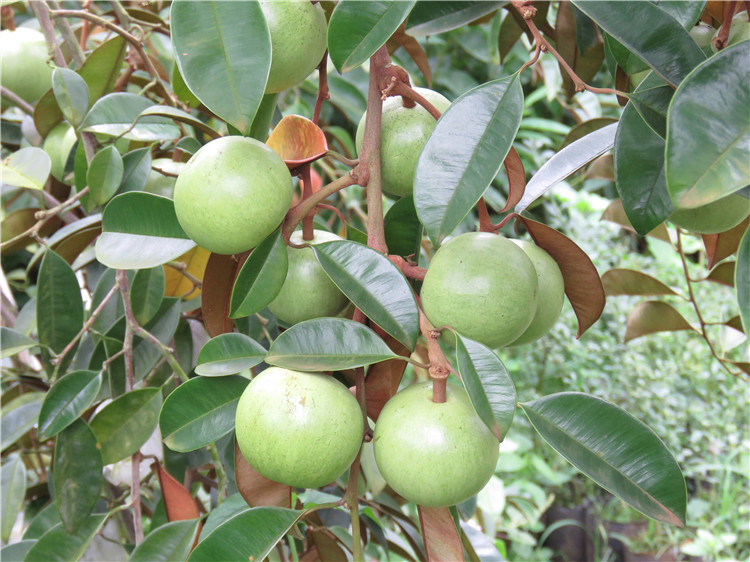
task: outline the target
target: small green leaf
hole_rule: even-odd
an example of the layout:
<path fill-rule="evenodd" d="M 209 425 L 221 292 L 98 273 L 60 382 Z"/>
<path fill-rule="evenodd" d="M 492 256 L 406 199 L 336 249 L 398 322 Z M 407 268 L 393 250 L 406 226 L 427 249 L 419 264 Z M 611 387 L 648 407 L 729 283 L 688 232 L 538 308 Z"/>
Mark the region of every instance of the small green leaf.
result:
<path fill-rule="evenodd" d="M 145 97 L 134 94 L 118 92 L 106 95 L 95 102 L 79 127 L 83 131 L 92 132 L 114 137 L 121 137 L 131 140 L 144 142 L 170 140 L 176 139 L 181 136 L 181 131 L 171 120 L 164 117 L 155 116 L 139 117 L 143 111 L 155 105 L 152 101 Z"/>
<path fill-rule="evenodd" d="M 89 105 L 89 90 L 85 80 L 80 75 L 73 71 L 66 68 L 54 68 L 52 75 L 52 85 L 56 101 L 64 117 L 75 127 L 80 124 L 87 112 Z"/>
<path fill-rule="evenodd" d="M 282 333 L 272 344 L 265 360 L 267 364 L 293 369 L 308 371 L 323 371 L 347 369 L 371 364 L 398 357 L 388 347 L 372 330 L 358 322 L 339 318 L 319 318 L 298 323 Z"/>
<path fill-rule="evenodd" d="M 396 201 L 387 212 L 384 219 L 385 238 L 389 253 L 406 257 L 419 255 L 423 229 L 416 213 L 413 196 L 405 196 Z M 366 244 L 366 240 L 362 243 Z"/>
<path fill-rule="evenodd" d="M 18 396 L 8 403 L 3 405 L 0 423 L 0 431 L 1 437 L 0 450 L 4 450 L 15 442 L 37 423 L 38 418 L 44 397 L 44 393 L 38 392 L 31 392 Z"/>
<path fill-rule="evenodd" d="M 68 373 L 57 381 L 46 394 L 39 416 L 39 440 L 46 440 L 54 436 L 72 423 L 83 414 L 83 412 L 91 406 L 94 400 L 98 395 L 102 382 L 101 372 L 84 370 Z"/>
<path fill-rule="evenodd" d="M 87 172 L 87 182 L 89 186 L 91 200 L 97 205 L 102 205 L 108 201 L 116 192 L 122 180 L 124 168 L 122 158 L 116 148 L 112 144 L 97 153 L 90 162 Z"/>
<path fill-rule="evenodd" d="M 737 300 L 739 306 L 742 323 L 745 334 L 750 333 L 750 229 L 748 229 L 742 238 L 737 253 L 737 261 L 734 280 Z"/>
<path fill-rule="evenodd" d="M 156 428 L 161 404 L 161 394 L 159 388 L 142 388 L 126 393 L 110 403 L 97 413 L 90 423 L 91 428 L 96 436 L 101 452 L 102 460 L 105 465 L 114 463 L 132 455 L 146 442 Z"/>
<path fill-rule="evenodd" d="M 36 543 L 28 552 L 24 560 L 26 562 L 68 562 L 72 560 L 78 560 L 83 556 L 92 540 L 100 530 L 107 518 L 107 514 L 90 515 L 74 534 L 69 534 L 61 523 L 54 526 L 42 535 Z"/>
<path fill-rule="evenodd" d="M 147 535 L 142 543 L 138 545 L 129 558 L 129 562 L 170 562 L 176 560 L 186 560 L 193 545 L 200 525 L 200 519 L 169 522 L 159 527 Z"/>
<path fill-rule="evenodd" d="M 51 168 L 51 160 L 48 154 L 40 148 L 34 147 L 25 147 L 15 152 L 3 160 L 0 169 L 2 176 L 2 183 L 10 186 L 37 189 L 42 190 L 49 176 Z"/>
<path fill-rule="evenodd" d="M 237 403 L 249 381 L 241 376 L 229 376 L 213 378 L 196 377 L 179 386 L 165 400 L 159 416 L 159 423 L 164 443 L 172 450 L 182 452 L 192 451 L 220 439 L 234 428 Z"/>
<path fill-rule="evenodd" d="M 288 255 L 284 239 L 279 228 L 271 234 L 254 249 L 243 265 L 236 277 L 232 291 L 230 303 L 230 318 L 237 318 L 251 315 L 265 308 L 279 293 L 286 277 L 288 269 Z"/>
<path fill-rule="evenodd" d="M 135 317 L 139 325 L 146 325 L 156 314 L 159 310 L 164 296 L 166 283 L 165 278 L 164 268 L 160 266 L 152 268 L 138 270 L 133 279 L 130 289 L 130 295 L 132 307 Z"/>
<path fill-rule="evenodd" d="M 2 346 L 0 349 L 0 359 L 10 357 L 27 349 L 34 347 L 39 346 L 37 342 L 23 334 L 10 328 L 4 327 L 0 327 L 0 341 L 2 342 Z"/>
<path fill-rule="evenodd" d="M 83 305 L 80 286 L 74 272 L 65 260 L 51 250 L 46 250 L 41 263 L 37 283 L 37 296 L 36 309 L 38 336 L 40 343 L 47 346 L 55 353 L 59 353 L 71 342 L 81 329 L 83 325 Z"/>
<path fill-rule="evenodd" d="M 103 481 L 102 474 L 102 458 L 97 446 L 97 440 L 88 424 L 83 419 L 77 419 L 56 437 L 53 471 L 53 481 L 55 493 L 55 502 L 66 530 L 72 534 L 88 519 L 100 495 Z"/>
<path fill-rule="evenodd" d="M 620 408 L 601 399 L 579 393 L 568 392 L 547 396 L 521 405 L 534 428 L 550 445 L 577 468 L 597 483 L 649 517 L 671 524 L 683 526 L 685 521 L 687 497 L 684 478 L 676 461 L 660 439 L 644 424 Z"/>
<path fill-rule="evenodd" d="M 198 375 L 211 377 L 231 375 L 253 367 L 263 361 L 267 352 L 261 345 L 251 338 L 241 333 L 225 333 L 210 339 L 203 347 L 199 353 L 195 370 Z"/>
<path fill-rule="evenodd" d="M 465 0 L 457 1 L 427 1 L 421 0 L 413 7 L 406 25 L 406 32 L 415 37 L 435 35 L 442 32 L 452 30 L 470 23 L 500 8 L 508 2 L 504 1 L 469 1 Z"/>
<path fill-rule="evenodd" d="M 137 191 L 141 191 L 145 186 L 151 171 L 152 160 L 150 147 L 145 147 L 130 151 L 122 157 L 123 165 L 123 175 L 120 187 L 120 192 Z"/>
<path fill-rule="evenodd" d="M 26 469 L 21 455 L 14 455 L 7 458 L 0 471 L 0 519 L 2 520 L 0 537 L 1 536 L 3 542 L 7 543 L 18 515 L 23 505 L 26 491 Z"/>
<path fill-rule="evenodd" d="M 179 122 L 187 124 L 209 136 L 212 139 L 219 138 L 221 134 L 199 119 L 186 112 L 179 109 L 168 106 L 160 105 L 147 108 L 139 115 L 138 120 L 144 117 L 151 115 L 166 117 Z"/>

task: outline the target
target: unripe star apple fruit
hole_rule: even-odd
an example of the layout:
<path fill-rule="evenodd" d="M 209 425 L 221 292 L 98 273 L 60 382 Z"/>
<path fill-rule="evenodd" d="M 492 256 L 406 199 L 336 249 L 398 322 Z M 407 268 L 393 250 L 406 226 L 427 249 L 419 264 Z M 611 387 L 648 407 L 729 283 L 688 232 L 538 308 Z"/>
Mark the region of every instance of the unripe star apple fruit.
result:
<path fill-rule="evenodd" d="M 295 371 L 271 366 L 256 376 L 246 388 L 238 403 L 236 414 L 236 437 L 241 452 L 253 468 L 267 478 L 293 487 L 316 488 L 335 481 L 354 460 L 362 442 L 363 432 L 363 417 L 356 398 L 345 386 L 329 375 Z"/>
<path fill-rule="evenodd" d="M 14 30 L 3 29 L 0 33 L 0 65 L 2 69 L 1 80 L 2 85 L 26 101 L 31 103 L 39 99 L 51 86 L 52 67 L 47 64 L 48 51 L 43 34 L 33 29 L 20 27 Z"/>
<path fill-rule="evenodd" d="M 386 403 L 378 418 L 373 436 L 374 453 L 377 465 L 385 481 L 401 496 L 420 505 L 430 507 L 443 507 L 458 504 L 472 497 L 484 487 L 494 473 L 499 453 L 499 441 L 477 415 L 466 392 L 462 388 L 447 384 L 445 403 L 433 403 L 432 398 L 432 381 L 413 385 L 399 392 Z"/>
<path fill-rule="evenodd" d="M 50 156 L 51 166 L 51 175 L 62 182 L 64 176 L 66 165 L 70 156 L 71 151 L 77 142 L 77 138 L 75 129 L 65 122 L 61 122 L 52 129 L 44 140 L 42 147 L 46 153 Z"/>
<path fill-rule="evenodd" d="M 165 175 L 152 168 L 155 168 L 171 174 L 179 175 L 186 163 L 179 161 L 175 161 L 169 158 L 157 158 L 152 161 L 152 167 L 143 190 L 146 192 L 152 193 L 170 198 L 173 198 L 175 185 L 177 178 L 169 175 Z"/>
<path fill-rule="evenodd" d="M 421 152 L 437 121 L 419 103 L 411 108 L 404 107 L 401 96 L 388 97 L 383 103 L 381 126 L 381 154 L 382 190 L 391 196 L 401 197 L 413 193 L 413 182 L 417 164 Z M 423 88 L 413 88 L 443 113 L 450 105 L 450 101 L 438 92 Z M 356 146 L 359 154 L 362 149 L 366 116 L 366 112 L 360 120 L 356 134 Z"/>
<path fill-rule="evenodd" d="M 730 229 L 742 222 L 750 213 L 750 199 L 738 194 L 732 194 L 700 207 L 685 209 L 678 209 L 669 216 L 668 220 L 677 226 L 691 232 L 699 234 L 716 234 Z"/>
<path fill-rule="evenodd" d="M 714 27 L 703 22 L 699 22 L 688 31 L 690 35 L 701 49 L 709 55 L 711 51 L 711 42 L 716 30 Z"/>
<path fill-rule="evenodd" d="M 293 189 L 292 179 L 287 167 L 278 154 L 266 145 L 252 138 L 229 136 L 213 140 L 202 147 L 192 156 L 180 173 L 174 188 L 174 202 L 177 218 L 185 232 L 201 247 L 218 254 L 234 254 L 249 250 L 267 237 L 281 222 L 290 207 Z"/>
<path fill-rule="evenodd" d="M 503 236 L 481 232 L 471 232 L 462 234 L 442 245 L 431 259 L 421 290 L 421 304 L 426 317 L 435 327 L 450 326 L 461 334 L 494 349 L 512 343 L 529 327 L 536 312 L 538 289 L 537 273 L 532 262 L 523 250 Z"/>
<path fill-rule="evenodd" d="M 327 24 L 324 11 L 319 4 L 313 4 L 308 0 L 265 0 L 260 3 L 269 29 L 272 46 L 272 60 L 265 93 L 276 93 L 302 82 L 320 63 L 327 47 Z"/>
<path fill-rule="evenodd" d="M 349 301 L 328 276 L 317 260 L 312 249 L 308 247 L 298 249 L 287 245 L 288 269 L 286 278 L 280 292 L 268 306 L 269 310 L 280 320 L 289 325 L 314 318 L 336 316 L 346 307 Z M 317 244 L 341 239 L 338 235 L 321 230 L 314 230 L 313 240 L 304 241 L 302 231 L 295 231 L 290 238 L 290 242 L 297 245 L 308 244 Z"/>
<path fill-rule="evenodd" d="M 519 345 L 529 343 L 537 340 L 549 332 L 556 322 L 560 315 L 565 296 L 563 276 L 557 263 L 546 251 L 535 244 L 520 240 L 511 240 L 523 250 L 530 259 L 537 273 L 538 291 L 536 312 L 529 327 L 510 345 Z"/>

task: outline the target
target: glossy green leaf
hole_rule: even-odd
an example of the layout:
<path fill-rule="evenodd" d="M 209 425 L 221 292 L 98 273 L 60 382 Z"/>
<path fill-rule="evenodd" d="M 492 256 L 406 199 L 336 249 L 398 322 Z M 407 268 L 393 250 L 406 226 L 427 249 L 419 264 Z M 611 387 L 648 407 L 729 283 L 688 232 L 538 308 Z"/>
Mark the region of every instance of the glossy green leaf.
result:
<path fill-rule="evenodd" d="M 355 85 L 335 74 L 329 76 L 330 103 L 341 110 L 352 122 L 357 123 L 366 109 L 367 101 L 366 97 Z M 352 147 L 350 151 L 352 154 L 356 153 L 351 142 Z"/>
<path fill-rule="evenodd" d="M 89 186 L 91 200 L 97 205 L 103 205 L 115 194 L 122 180 L 124 168 L 122 158 L 113 144 L 96 153 L 89 164 L 87 172 L 87 182 Z"/>
<path fill-rule="evenodd" d="M 2 346 L 0 349 L 0 359 L 12 356 L 22 351 L 39 345 L 37 342 L 23 334 L 5 326 L 0 327 L 0 341 L 2 342 Z"/>
<path fill-rule="evenodd" d="M 668 85 L 654 72 L 650 72 L 629 97 L 631 103 L 651 129 L 662 138 L 666 138 L 667 115 L 670 102 L 674 93 L 674 89 Z"/>
<path fill-rule="evenodd" d="M 424 36 L 433 35 L 463 26 L 492 12 L 506 4 L 506 1 L 431 1 L 421 0 L 416 3 L 409 16 L 406 26 L 407 33 L 413 36 Z"/>
<path fill-rule="evenodd" d="M 501 360 L 493 351 L 482 344 L 456 334 L 456 356 L 458 368 L 463 383 L 478 415 L 501 442 L 512 424 L 516 403 L 516 391 L 512 380 Z"/>
<path fill-rule="evenodd" d="M 30 549 L 36 542 L 36 540 L 23 540 L 13 543 L 7 544 L 0 549 L 0 559 L 1 559 L 7 562 L 22 562 Z"/>
<path fill-rule="evenodd" d="M 84 554 L 93 538 L 100 530 L 107 518 L 107 514 L 96 514 L 88 517 L 74 534 L 68 534 L 61 522 L 54 526 L 42 535 L 36 543 L 28 552 L 24 560 L 26 562 L 68 562 L 72 560 L 79 560 Z"/>
<path fill-rule="evenodd" d="M 597 483 L 649 517 L 671 524 L 683 526 L 685 522 L 687 497 L 684 478 L 676 461 L 661 440 L 644 424 L 620 408 L 601 399 L 579 393 L 570 392 L 547 396 L 534 401 L 520 404 L 524 411 L 538 433 L 556 450 L 577 468 Z"/>
<path fill-rule="evenodd" d="M 51 161 L 49 156 L 42 148 L 32 147 L 25 147 L 15 152 L 3 160 L 0 169 L 2 176 L 2 183 L 10 186 L 37 189 L 43 189 L 51 170 Z"/>
<path fill-rule="evenodd" d="M 83 304 L 79 284 L 74 272 L 65 260 L 51 250 L 46 250 L 41 263 L 37 283 L 37 296 L 36 309 L 38 336 L 40 343 L 47 346 L 55 353 L 60 353 L 65 347 L 78 333 L 83 325 Z"/>
<path fill-rule="evenodd" d="M 588 0 L 573 0 L 574 5 L 593 20 L 608 33 L 639 57 L 668 82 L 676 86 L 698 65 L 706 59 L 705 55 L 682 25 L 669 14 L 652 3 L 626 0 L 613 3 Z"/>
<path fill-rule="evenodd" d="M 171 341 L 178 326 L 181 310 L 181 302 L 179 298 L 163 298 L 159 309 L 151 320 L 143 327 L 165 345 Z M 162 357 L 162 352 L 152 343 L 144 339 L 136 338 L 133 352 L 135 376 L 136 382 L 142 380 L 151 370 Z"/>
<path fill-rule="evenodd" d="M 0 535 L 3 542 L 7 543 L 18 515 L 23 505 L 26 491 L 26 470 L 22 457 L 18 455 L 13 455 L 6 458 L 5 462 L 0 470 L 0 508 L 1 530 Z"/>
<path fill-rule="evenodd" d="M 99 411 L 90 422 L 91 428 L 96 436 L 100 448 L 103 464 L 108 465 L 133 455 L 147 441 L 156 427 L 161 406 L 161 394 L 159 389 L 150 387 L 131 391 L 119 397 Z"/>
<path fill-rule="evenodd" d="M 199 119 L 188 113 L 179 109 L 163 105 L 157 105 L 148 108 L 141 112 L 138 120 L 144 117 L 152 115 L 166 117 L 178 122 L 184 123 L 206 134 L 212 139 L 219 138 L 221 134 Z"/>
<path fill-rule="evenodd" d="M 241 376 L 230 376 L 213 378 L 196 377 L 179 386 L 165 400 L 159 416 L 159 423 L 164 443 L 172 450 L 182 452 L 192 451 L 218 440 L 234 429 L 236 407 L 238 401 L 249 381 Z"/>
<path fill-rule="evenodd" d="M 664 153 L 665 141 L 646 124 L 632 104 L 628 104 L 622 115 L 615 139 L 615 171 L 616 183 L 624 209 L 634 229 L 641 235 L 645 235 L 665 220 L 674 210 L 667 188 L 664 169 Z"/>
<path fill-rule="evenodd" d="M 520 213 L 539 197 L 584 166 L 612 148 L 618 124 L 614 123 L 598 129 L 571 143 L 557 153 L 542 166 L 526 185 L 524 195 L 515 208 L 515 212 Z"/>
<path fill-rule="evenodd" d="M 72 534 L 87 520 L 100 496 L 103 482 L 102 473 L 102 458 L 97 446 L 97 439 L 88 424 L 82 419 L 77 419 L 56 437 L 53 470 L 53 482 L 55 493 L 55 502 L 66 530 Z"/>
<path fill-rule="evenodd" d="M 52 85 L 55 98 L 60 109 L 65 119 L 75 127 L 79 125 L 87 112 L 89 105 L 89 90 L 85 80 L 80 75 L 73 71 L 66 68 L 54 68 L 52 75 Z"/>
<path fill-rule="evenodd" d="M 39 424 L 38 431 L 40 440 L 46 440 L 54 436 L 72 423 L 88 409 L 98 395 L 102 382 L 101 372 L 84 370 L 69 373 L 58 380 L 50 389 L 45 396 L 39 416 Z"/>
<path fill-rule="evenodd" d="M 14 443 L 35 425 L 37 421 L 44 397 L 44 393 L 38 392 L 30 392 L 17 397 L 2 407 L 2 416 L 0 420 L 0 433 L 1 437 L 0 450 L 4 450 Z"/>
<path fill-rule="evenodd" d="M 624 295 L 670 295 L 674 296 L 678 294 L 662 282 L 655 278 L 639 271 L 615 268 L 609 270 L 603 274 L 601 279 L 607 296 Z"/>
<path fill-rule="evenodd" d="M 180 129 L 168 118 L 156 116 L 149 116 L 139 119 L 140 113 L 156 104 L 145 97 L 130 93 L 119 92 L 106 95 L 95 102 L 84 119 L 80 126 L 81 130 L 105 135 L 113 137 L 122 137 L 130 140 L 147 142 L 178 139 L 181 135 Z"/>
<path fill-rule="evenodd" d="M 410 349 L 414 349 L 419 332 L 419 314 L 414 294 L 407 280 L 400 271 L 389 259 L 379 252 L 364 245 L 352 241 L 342 240 L 323 243 L 312 246 L 317 259 L 328 275 L 351 302 L 380 327 Z"/>
<path fill-rule="evenodd" d="M 271 345 L 265 361 L 271 365 L 306 371 L 318 371 L 339 370 L 362 366 L 398 357 L 388 347 L 373 331 L 359 322 L 338 318 L 319 318 L 298 323 L 281 334 Z"/>
<path fill-rule="evenodd" d="M 150 532 L 131 554 L 128 562 L 170 562 L 176 560 L 186 560 L 194 543 L 200 524 L 200 519 L 174 521 L 165 524 Z"/>
<path fill-rule="evenodd" d="M 56 525 L 61 523 L 60 517 L 56 507 L 52 501 L 47 506 L 41 509 L 33 518 L 24 533 L 22 538 L 25 540 L 35 540 L 39 538 L 46 532 Z"/>
<path fill-rule="evenodd" d="M 225 333 L 210 339 L 203 347 L 198 355 L 195 371 L 198 375 L 211 377 L 235 374 L 253 367 L 263 361 L 267 352 L 261 345 L 251 338 L 241 333 Z"/>
<path fill-rule="evenodd" d="M 220 525 L 196 546 L 188 559 L 189 562 L 214 562 L 218 560 L 243 560 L 262 561 L 305 512 L 275 507 L 260 507 L 258 508 L 249 508 L 232 517 Z"/>
<path fill-rule="evenodd" d="M 743 236 L 737 251 L 737 263 L 735 269 L 734 283 L 743 327 L 745 334 L 750 334 L 750 229 L 748 229 Z"/>
<path fill-rule="evenodd" d="M 624 342 L 628 342 L 642 336 L 662 332 L 668 332 L 688 330 L 696 331 L 685 318 L 673 307 L 665 302 L 657 301 L 647 301 L 639 304 L 631 311 L 628 317 Z"/>
<path fill-rule="evenodd" d="M 341 0 L 336 6 L 330 18 L 328 29 L 328 46 L 331 60 L 340 73 L 349 72 L 370 58 L 396 31 L 414 6 L 416 0 L 396 1 L 370 1 L 365 3 L 354 0 Z"/>
<path fill-rule="evenodd" d="M 170 15 L 173 47 L 180 73 L 189 89 L 207 108 L 243 133 L 248 132 L 264 93 L 271 60 L 271 42 L 267 24 L 259 3 L 254 1 L 236 1 L 232 2 L 210 1 L 197 3 L 185 0 L 179 0 L 172 3 Z"/>
<path fill-rule="evenodd" d="M 143 189 L 148 179 L 151 170 L 152 160 L 150 147 L 145 147 L 130 151 L 122 156 L 123 166 L 123 175 L 120 187 L 120 192 L 135 191 L 139 191 Z"/>
<path fill-rule="evenodd" d="M 160 266 L 147 269 L 141 269 L 136 272 L 130 287 L 130 297 L 133 311 L 136 319 L 139 325 L 146 325 L 156 314 L 159 310 L 164 297 L 166 284 L 165 277 L 164 268 Z"/>
<path fill-rule="evenodd" d="M 119 195 L 112 199 L 105 209 L 102 218 L 103 233 L 96 242 L 96 257 L 103 264 L 114 269 L 134 269 L 154 267 L 175 259 L 197 245 L 183 231 L 177 219 L 172 200 L 154 194 L 139 192 L 130 192 Z"/>
<path fill-rule="evenodd" d="M 416 213 L 413 196 L 407 196 L 401 198 L 393 204 L 386 214 L 384 220 L 385 238 L 389 253 L 405 257 L 414 256 L 415 261 L 419 255 L 423 229 Z"/>
<path fill-rule="evenodd" d="M 438 244 L 455 229 L 475 205 L 497 174 L 511 146 L 519 127 L 523 110 L 523 93 L 518 75 L 515 75 L 478 86 L 458 98 L 441 117 L 423 149 L 418 162 L 414 182 L 414 200 L 418 215 L 430 238 Z"/>
<path fill-rule="evenodd" d="M 654 0 L 652 3 L 667 13 L 681 24 L 684 29 L 690 30 L 698 20 L 703 12 L 706 4 L 706 0 Z"/>
<path fill-rule="evenodd" d="M 254 249 L 243 265 L 234 282 L 230 302 L 230 318 L 236 318 L 251 315 L 264 309 L 279 293 L 286 277 L 288 269 L 288 255 L 284 239 L 279 228 L 271 234 Z"/>
<path fill-rule="evenodd" d="M 747 110 L 750 105 L 750 89 L 737 86 L 744 83 L 750 73 L 750 43 L 742 42 L 722 50 L 692 72 L 676 90 L 670 106 L 668 116 L 666 156 L 666 180 L 672 199 L 678 207 L 695 207 L 702 206 L 740 189 L 750 183 L 750 116 Z"/>

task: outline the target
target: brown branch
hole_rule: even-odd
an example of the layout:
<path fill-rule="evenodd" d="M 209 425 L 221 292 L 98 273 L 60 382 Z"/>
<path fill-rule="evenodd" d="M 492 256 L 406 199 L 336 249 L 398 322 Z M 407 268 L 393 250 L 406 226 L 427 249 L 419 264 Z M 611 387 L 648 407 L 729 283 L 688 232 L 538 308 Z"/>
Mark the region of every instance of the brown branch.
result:
<path fill-rule="evenodd" d="M 29 7 L 35 15 L 40 25 L 40 29 L 44 35 L 48 50 L 52 56 L 53 60 L 58 67 L 66 67 L 66 63 L 56 39 L 54 28 L 50 16 L 50 10 L 46 2 L 30 2 Z"/>
<path fill-rule="evenodd" d="M 403 257 L 396 255 L 388 255 L 387 257 L 397 266 L 406 277 L 419 281 L 423 281 L 426 274 L 427 270 L 407 261 Z"/>
<path fill-rule="evenodd" d="M 398 95 L 405 99 L 411 100 L 413 103 L 417 103 L 430 113 L 436 120 L 440 119 L 442 113 L 430 102 L 410 86 L 404 82 L 399 81 L 393 84 L 389 95 Z M 407 107 L 406 102 L 403 106 Z"/>
<path fill-rule="evenodd" d="M 25 113 L 33 116 L 34 112 L 34 107 L 10 90 L 3 86 L 0 86 L 0 95 L 5 98 Z"/>
<path fill-rule="evenodd" d="M 356 173 L 359 167 L 349 173 L 335 180 L 296 205 L 288 213 L 283 223 L 282 234 L 287 242 L 297 226 L 312 208 L 319 204 L 329 196 L 346 187 L 357 184 Z"/>
<path fill-rule="evenodd" d="M 318 124 L 323 102 L 331 98 L 330 97 L 327 76 L 328 51 L 326 50 L 321 61 L 318 66 L 319 76 L 319 83 L 318 92 L 314 109 L 313 117 L 312 119 L 313 123 Z"/>
<path fill-rule="evenodd" d="M 725 11 L 721 26 L 718 33 L 712 40 L 713 45 L 715 46 L 717 50 L 721 50 L 726 47 L 727 42 L 729 35 L 733 17 L 736 8 L 737 0 L 731 0 L 725 4 Z"/>
<path fill-rule="evenodd" d="M 69 23 L 66 19 L 62 18 L 55 22 L 56 27 L 58 28 L 63 38 L 64 43 L 66 44 L 71 55 L 73 61 L 77 68 L 79 68 L 83 65 L 84 59 L 84 54 L 81 46 L 75 36 Z M 48 0 L 48 2 L 53 9 L 59 9 L 60 6 L 57 0 Z"/>
<path fill-rule="evenodd" d="M 440 331 L 433 326 L 426 317 L 420 306 L 419 310 L 420 320 L 420 330 L 427 343 L 428 351 L 429 367 L 428 372 L 433 382 L 433 402 L 438 403 L 444 403 L 446 399 L 446 392 L 447 380 L 449 373 L 453 371 L 441 348 L 439 343 Z"/>
<path fill-rule="evenodd" d="M 308 198 L 313 195 L 312 184 L 311 168 L 310 164 L 306 164 L 301 168 L 300 179 L 302 180 L 303 192 L 302 196 L 303 200 Z M 318 206 L 313 206 L 305 216 L 302 221 L 303 229 L 303 240 L 308 241 L 312 240 L 314 237 L 314 220 L 316 208 Z"/>

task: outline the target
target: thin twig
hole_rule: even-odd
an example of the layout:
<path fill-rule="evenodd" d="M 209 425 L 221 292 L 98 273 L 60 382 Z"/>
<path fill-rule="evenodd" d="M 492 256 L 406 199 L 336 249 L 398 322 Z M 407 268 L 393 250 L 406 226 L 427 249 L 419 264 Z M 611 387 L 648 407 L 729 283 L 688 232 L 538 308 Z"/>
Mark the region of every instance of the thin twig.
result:
<path fill-rule="evenodd" d="M 10 90 L 3 86 L 0 86 L 0 95 L 5 98 L 20 109 L 25 113 L 33 116 L 34 111 L 34 107 L 19 96 Z"/>
<path fill-rule="evenodd" d="M 282 234 L 287 241 L 298 225 L 310 210 L 334 193 L 340 190 L 357 183 L 355 169 L 348 174 L 339 178 L 328 184 L 321 189 L 299 203 L 289 211 L 283 225 Z"/>
<path fill-rule="evenodd" d="M 323 102 L 331 98 L 330 97 L 327 76 L 328 51 L 326 50 L 320 63 L 318 66 L 319 78 L 319 86 L 312 121 L 316 124 L 318 123 Z"/>
<path fill-rule="evenodd" d="M 79 68 L 83 65 L 84 59 L 84 52 L 75 35 L 68 21 L 63 18 L 59 18 L 55 23 L 63 38 L 63 40 L 67 46 L 73 61 L 76 67 Z M 59 9 L 60 6 L 57 0 L 48 0 L 49 5 L 54 9 Z"/>
<path fill-rule="evenodd" d="M 30 9 L 34 12 L 46 41 L 48 52 L 51 53 L 53 60 L 58 67 L 66 68 L 66 63 L 56 39 L 54 28 L 50 16 L 50 9 L 46 2 L 37 2 L 31 1 L 29 4 Z"/>

